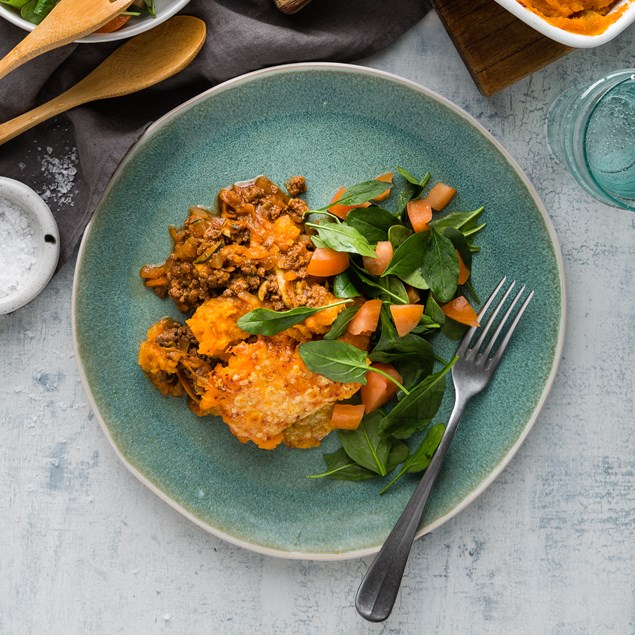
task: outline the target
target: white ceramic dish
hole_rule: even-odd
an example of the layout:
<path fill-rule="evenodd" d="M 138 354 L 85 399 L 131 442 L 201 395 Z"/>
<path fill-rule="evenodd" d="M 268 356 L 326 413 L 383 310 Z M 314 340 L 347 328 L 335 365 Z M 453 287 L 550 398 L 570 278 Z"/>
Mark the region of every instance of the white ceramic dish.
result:
<path fill-rule="evenodd" d="M 188 4 L 190 0 L 155 0 L 157 17 L 145 16 L 134 18 L 124 27 L 112 33 L 92 34 L 76 41 L 80 43 L 100 43 L 120 40 L 138 35 L 157 26 L 175 14 Z M 36 26 L 21 17 L 18 11 L 7 5 L 0 3 L 0 16 L 19 27 L 27 31 L 32 31 Z"/>
<path fill-rule="evenodd" d="M 58 226 L 48 206 L 38 194 L 26 185 L 18 181 L 4 177 L 0 177 L 0 197 L 9 201 L 22 209 L 29 220 L 37 247 L 35 253 L 36 261 L 29 270 L 21 288 L 16 292 L 0 299 L 0 315 L 8 314 L 22 307 L 35 298 L 47 285 L 54 273 L 59 257 L 60 244 Z"/>
<path fill-rule="evenodd" d="M 552 25 L 538 15 L 526 8 L 517 0 L 496 0 L 496 2 L 533 28 L 551 39 L 570 47 L 579 48 L 589 48 L 599 46 L 606 43 L 614 38 L 629 26 L 635 22 L 635 2 L 630 2 L 630 6 L 614 23 L 609 26 L 605 32 L 598 35 L 586 35 L 573 33 Z M 629 0 L 622 0 L 612 11 L 629 3 Z"/>

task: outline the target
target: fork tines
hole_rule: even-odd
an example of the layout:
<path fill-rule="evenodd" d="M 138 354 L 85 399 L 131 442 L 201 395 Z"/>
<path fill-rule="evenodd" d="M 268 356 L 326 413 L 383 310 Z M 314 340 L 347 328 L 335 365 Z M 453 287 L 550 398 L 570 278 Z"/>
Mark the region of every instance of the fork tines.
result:
<path fill-rule="evenodd" d="M 467 360 L 472 358 L 485 361 L 485 370 L 494 370 L 498 364 L 522 316 L 534 295 L 534 290 L 530 291 L 515 315 L 510 325 L 506 328 L 507 322 L 511 318 L 518 303 L 525 292 L 527 286 L 523 285 L 513 298 L 499 322 L 493 334 L 486 344 L 486 339 L 499 314 L 504 307 L 517 282 L 512 281 L 491 314 L 487 315 L 492 304 L 507 281 L 508 277 L 504 276 L 487 300 L 478 315 L 480 327 L 471 327 L 464 337 L 457 351 L 458 356 Z M 471 348 L 470 343 L 478 330 L 478 337 Z M 495 345 L 497 347 L 492 355 Z M 486 315 L 488 319 L 484 321 Z"/>

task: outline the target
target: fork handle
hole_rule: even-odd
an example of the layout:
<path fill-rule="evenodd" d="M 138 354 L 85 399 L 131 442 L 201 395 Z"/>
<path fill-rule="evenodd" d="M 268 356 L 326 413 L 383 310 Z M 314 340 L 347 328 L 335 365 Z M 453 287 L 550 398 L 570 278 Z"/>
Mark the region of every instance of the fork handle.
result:
<path fill-rule="evenodd" d="M 369 621 L 376 622 L 384 621 L 390 615 L 399 591 L 403 574 L 420 520 L 432 488 L 440 471 L 468 399 L 457 394 L 456 401 L 444 434 L 438 447 L 405 509 L 376 557 L 364 576 L 356 597 L 356 608 L 360 615 Z"/>

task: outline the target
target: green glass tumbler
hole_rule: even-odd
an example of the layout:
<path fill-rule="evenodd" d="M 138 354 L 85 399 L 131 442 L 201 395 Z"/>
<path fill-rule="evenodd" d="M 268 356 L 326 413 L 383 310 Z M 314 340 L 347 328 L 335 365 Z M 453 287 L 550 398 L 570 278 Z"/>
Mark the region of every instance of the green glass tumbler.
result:
<path fill-rule="evenodd" d="M 611 206 L 635 211 L 635 69 L 624 69 L 609 74 L 590 85 L 575 86 L 566 91 L 554 101 L 549 111 L 547 125 L 547 138 L 552 153 L 563 165 L 567 166 L 579 183 L 595 198 Z"/>

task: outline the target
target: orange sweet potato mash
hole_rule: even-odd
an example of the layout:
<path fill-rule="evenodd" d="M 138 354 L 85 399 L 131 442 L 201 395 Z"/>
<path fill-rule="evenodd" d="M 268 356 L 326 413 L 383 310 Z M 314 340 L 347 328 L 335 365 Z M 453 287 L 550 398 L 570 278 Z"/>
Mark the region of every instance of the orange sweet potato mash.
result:
<path fill-rule="evenodd" d="M 182 228 L 169 229 L 174 242 L 173 251 L 162 265 L 142 267 L 141 274 L 145 284 L 161 297 L 169 296 L 183 312 L 194 312 L 184 324 L 166 317 L 150 327 L 139 351 L 138 362 L 152 383 L 166 396 L 187 396 L 188 404 L 197 415 L 219 415 L 241 442 L 253 441 L 261 449 L 272 449 L 281 443 L 300 448 L 315 446 L 332 430 L 331 414 L 335 403 L 349 398 L 360 389 L 360 384 L 335 382 L 308 370 L 298 354 L 299 344 L 324 335 L 343 308 L 342 304 L 319 312 L 274 336 L 250 335 L 238 327 L 237 319 L 258 307 L 283 310 L 301 306 L 318 307 L 337 302 L 325 281 L 307 275 L 307 266 L 314 248 L 304 225 L 303 212 L 309 209 L 303 199 L 290 197 L 263 176 L 249 183 L 235 185 L 219 192 L 219 215 L 197 207 L 192 209 Z M 304 190 L 304 179 L 295 176 L 287 185 L 292 196 Z M 367 348 L 369 338 L 359 337 L 347 340 L 360 348 Z"/>
<path fill-rule="evenodd" d="M 524 6 L 540 16 L 552 25 L 574 33 L 588 35 L 597 35 L 602 33 L 621 16 L 626 9 L 630 1 L 617 8 L 618 0 L 517 0 Z"/>

